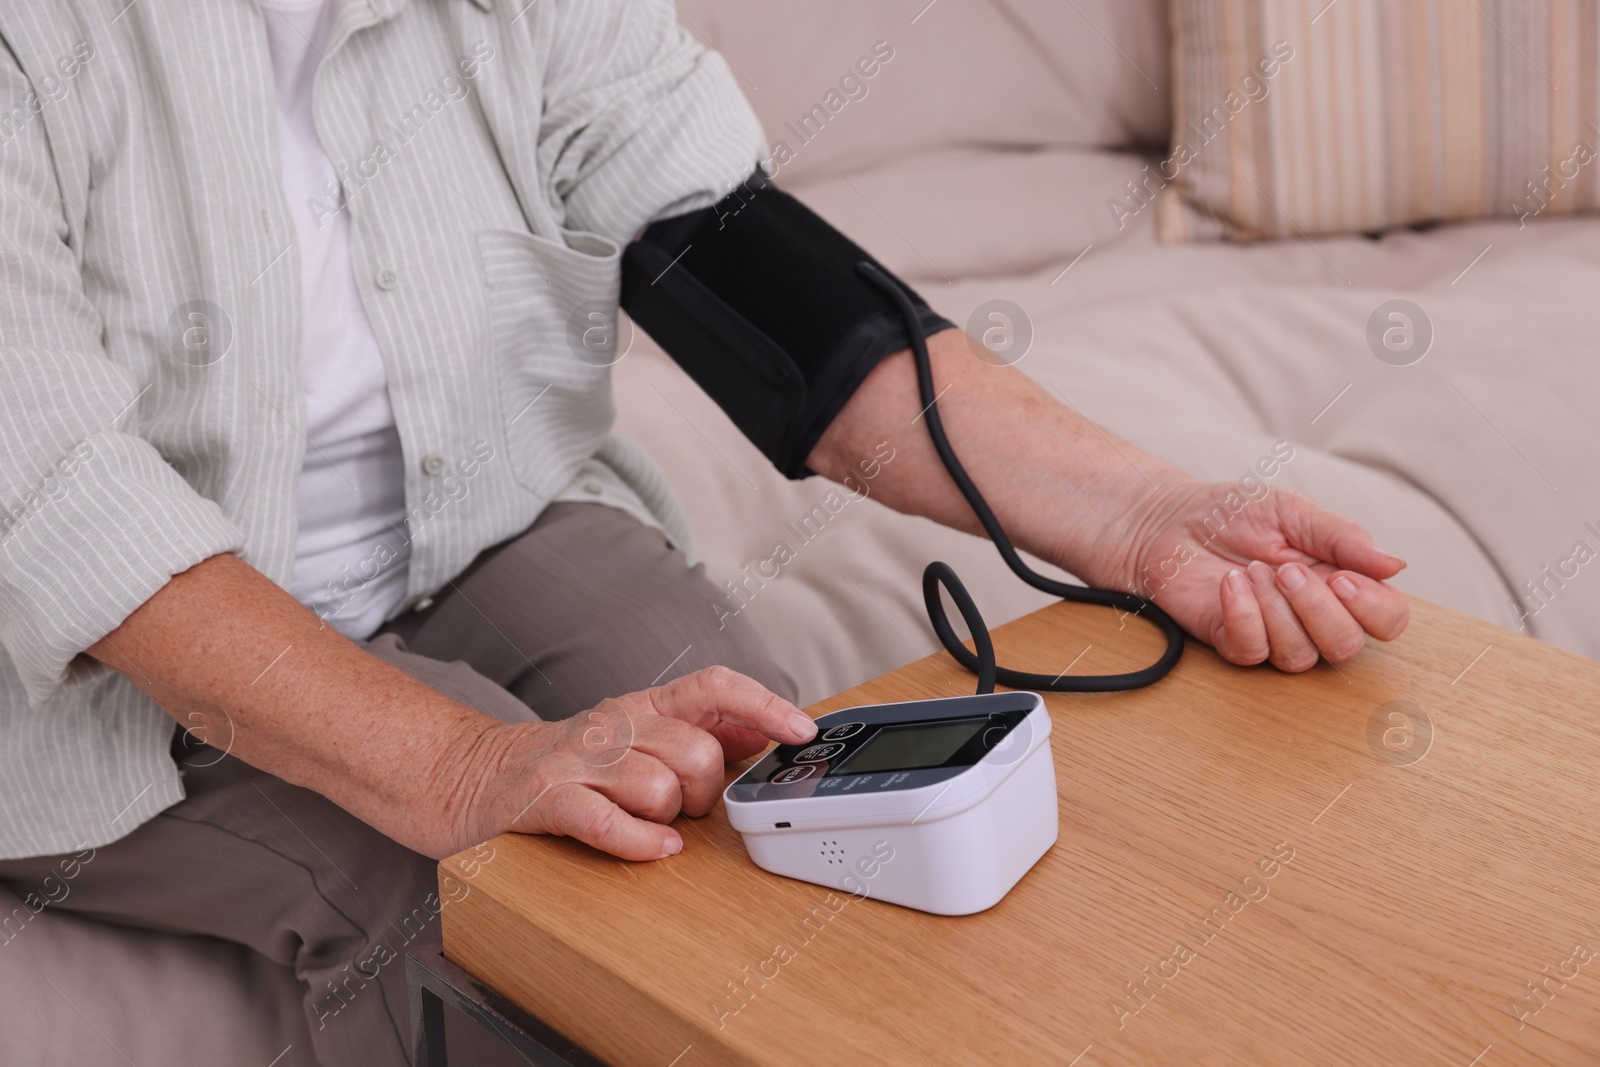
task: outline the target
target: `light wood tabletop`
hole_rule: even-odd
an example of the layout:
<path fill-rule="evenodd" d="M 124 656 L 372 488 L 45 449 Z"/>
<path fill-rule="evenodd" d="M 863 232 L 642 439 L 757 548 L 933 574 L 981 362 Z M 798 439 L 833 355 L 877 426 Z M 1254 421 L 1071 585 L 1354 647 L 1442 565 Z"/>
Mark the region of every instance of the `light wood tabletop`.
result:
<path fill-rule="evenodd" d="M 1231 667 L 1196 643 L 1170 678 L 1139 693 L 1051 697 L 1061 839 L 997 907 L 972 917 L 937 917 L 772 876 L 753 866 L 721 807 L 703 820 L 679 819 L 687 849 L 666 862 L 630 866 L 566 840 L 507 836 L 442 863 L 446 956 L 601 1058 L 620 1067 L 701 1067 L 712 1064 L 1008 1064 L 1431 1065 L 1600 1064 L 1600 791 L 1599 664 L 1426 603 L 1413 602 L 1413 625 L 1399 641 L 1299 677 Z M 1099 673 L 1136 668 L 1160 651 L 1154 629 L 1103 610 L 1058 604 L 995 631 L 1001 662 L 1030 669 Z M 972 692 L 973 680 L 941 653 L 815 705 L 813 715 L 855 705 Z"/>

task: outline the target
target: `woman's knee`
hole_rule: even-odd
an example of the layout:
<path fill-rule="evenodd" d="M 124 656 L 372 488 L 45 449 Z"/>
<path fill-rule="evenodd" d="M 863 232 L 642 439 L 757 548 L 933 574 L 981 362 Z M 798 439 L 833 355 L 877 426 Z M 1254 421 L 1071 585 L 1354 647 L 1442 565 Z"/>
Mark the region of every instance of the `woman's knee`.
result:
<path fill-rule="evenodd" d="M 712 665 L 726 666 L 754 678 L 788 700 L 796 699 L 796 685 L 754 630 L 741 621 L 720 619 L 714 608 L 715 590 L 698 571 L 685 568 L 680 575 L 653 574 L 636 588 L 629 607 L 577 621 L 560 645 L 541 657 L 507 688 L 545 720 L 567 718 L 594 706 L 606 698 L 643 690 Z"/>
<path fill-rule="evenodd" d="M 751 677 L 790 702 L 798 700 L 798 689 L 793 677 L 776 660 L 767 644 L 746 621 L 726 618 L 718 621 L 714 616 L 704 624 L 698 639 L 705 651 L 705 661 L 695 667 L 715 665 L 725 666 Z M 690 671 L 675 672 L 674 677 Z"/>

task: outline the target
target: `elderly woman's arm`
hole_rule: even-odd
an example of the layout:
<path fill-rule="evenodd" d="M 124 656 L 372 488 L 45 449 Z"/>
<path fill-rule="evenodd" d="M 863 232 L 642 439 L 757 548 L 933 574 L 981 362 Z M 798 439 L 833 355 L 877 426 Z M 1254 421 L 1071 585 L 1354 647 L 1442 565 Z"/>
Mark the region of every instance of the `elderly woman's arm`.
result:
<path fill-rule="evenodd" d="M 1404 595 L 1385 585 L 1405 564 L 1377 548 L 1364 528 L 1296 493 L 1275 489 L 1245 496 L 1241 485 L 1203 483 L 1110 434 L 1051 397 L 1015 368 L 994 366 L 976 358 L 960 330 L 946 330 L 928 338 L 937 402 L 952 445 L 1008 533 L 1020 547 L 1098 586 L 1137 593 L 1153 600 L 1189 631 L 1239 665 L 1269 661 L 1287 671 L 1309 670 L 1321 655 L 1338 662 L 1357 654 L 1369 634 L 1386 641 L 1401 634 L 1410 616 Z M 840 481 L 885 438 L 896 452 L 873 481 L 874 496 L 891 507 L 981 535 L 976 517 L 939 461 L 922 418 L 913 358 L 904 350 L 880 362 L 846 404 L 809 455 L 809 468 Z"/>
<path fill-rule="evenodd" d="M 88 652 L 132 680 L 201 741 L 276 776 L 320 793 L 391 838 L 421 853 L 441 858 L 506 831 L 568 835 L 627 859 L 652 860 L 681 851 L 682 839 L 668 824 L 681 810 L 695 816 L 710 811 L 724 785 L 724 759 L 744 759 L 765 746 L 765 737 L 794 744 L 811 739 L 816 729 L 802 712 L 747 677 L 716 667 L 600 704 L 601 717 L 632 741 L 618 760 L 585 759 L 582 732 L 595 726 L 586 714 L 561 722 L 505 723 L 443 696 L 334 631 L 274 583 L 235 556 L 222 553 L 177 575 Z"/>

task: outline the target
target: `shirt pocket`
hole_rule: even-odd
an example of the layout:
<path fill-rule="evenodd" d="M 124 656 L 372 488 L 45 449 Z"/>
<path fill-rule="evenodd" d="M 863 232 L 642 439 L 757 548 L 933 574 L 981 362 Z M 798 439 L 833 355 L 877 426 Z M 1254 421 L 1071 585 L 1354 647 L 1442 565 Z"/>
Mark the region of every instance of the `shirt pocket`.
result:
<path fill-rule="evenodd" d="M 511 470 L 522 487 L 546 500 L 563 489 L 583 462 L 595 454 L 615 419 L 609 367 L 624 353 L 614 349 L 620 281 L 620 245 L 594 233 L 562 230 L 559 241 L 520 231 L 486 230 L 476 233 L 489 309 L 489 337 Z M 605 346 L 607 328 L 611 330 L 612 349 Z"/>

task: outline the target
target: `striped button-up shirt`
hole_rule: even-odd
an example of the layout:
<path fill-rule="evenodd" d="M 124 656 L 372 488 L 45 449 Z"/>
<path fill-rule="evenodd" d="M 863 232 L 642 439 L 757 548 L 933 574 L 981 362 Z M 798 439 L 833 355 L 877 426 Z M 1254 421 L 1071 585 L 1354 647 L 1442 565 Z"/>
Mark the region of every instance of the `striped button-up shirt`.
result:
<path fill-rule="evenodd" d="M 526 528 L 546 505 L 582 487 L 687 536 L 669 490 L 638 450 L 613 436 L 608 352 L 591 341 L 618 298 L 620 247 L 649 220 L 713 204 L 764 156 L 761 129 L 722 60 L 679 30 L 669 0 L 338 0 L 313 102 L 319 135 L 343 180 L 310 204 L 287 204 L 280 181 L 273 74 L 261 9 L 250 0 L 0 0 L 0 645 L 0 859 L 107 844 L 183 797 L 168 751 L 174 723 L 134 686 L 82 654 L 176 574 L 213 554 L 233 551 L 286 588 L 294 566 L 296 484 L 305 453 L 303 392 L 299 377 L 300 277 L 291 211 L 349 212 L 353 269 L 383 355 L 406 466 L 411 603 L 444 586 L 482 550 Z"/>

